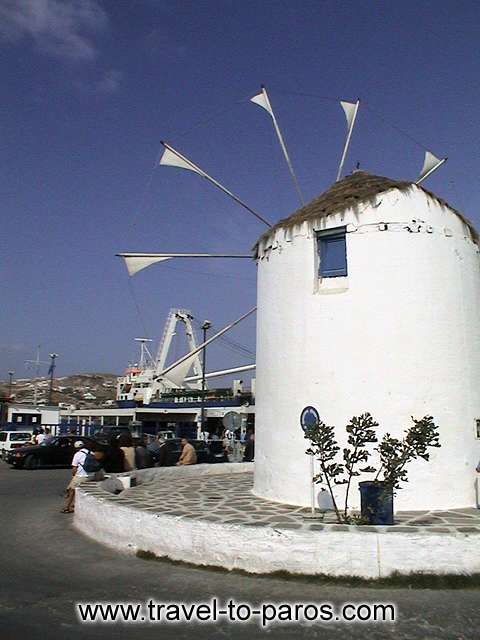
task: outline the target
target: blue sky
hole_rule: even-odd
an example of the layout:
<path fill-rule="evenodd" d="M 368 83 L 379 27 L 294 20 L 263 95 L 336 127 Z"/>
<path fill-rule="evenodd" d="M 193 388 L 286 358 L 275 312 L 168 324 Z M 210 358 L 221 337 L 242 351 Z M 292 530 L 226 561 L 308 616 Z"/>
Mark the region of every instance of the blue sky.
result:
<path fill-rule="evenodd" d="M 395 178 L 414 179 L 423 164 L 423 146 L 450 160 L 424 184 L 479 224 L 480 4 L 473 1 L 263 1 L 0 0 L 0 32 L 2 91 L 0 198 L 2 205 L 0 379 L 12 368 L 20 378 L 28 375 L 24 363 L 41 343 L 44 360 L 49 350 L 59 353 L 57 375 L 83 371 L 119 372 L 134 354 L 133 337 L 146 333 L 158 340 L 170 306 L 190 309 L 199 320 L 210 319 L 218 328 L 255 305 L 255 264 L 248 262 L 173 262 L 146 270 L 129 281 L 117 251 L 248 251 L 264 227 L 195 174 L 164 167 L 153 169 L 163 139 L 167 140 L 273 222 L 297 209 L 297 200 L 267 114 L 247 100 L 265 82 L 307 201 L 333 183 L 345 135 L 345 120 L 337 100 L 363 100 L 345 169 L 349 172 L 358 161 L 365 170 Z M 249 358 L 217 346 L 210 351 L 211 366 L 243 365 Z M 230 337 L 255 351 L 255 321 L 251 318 Z"/>

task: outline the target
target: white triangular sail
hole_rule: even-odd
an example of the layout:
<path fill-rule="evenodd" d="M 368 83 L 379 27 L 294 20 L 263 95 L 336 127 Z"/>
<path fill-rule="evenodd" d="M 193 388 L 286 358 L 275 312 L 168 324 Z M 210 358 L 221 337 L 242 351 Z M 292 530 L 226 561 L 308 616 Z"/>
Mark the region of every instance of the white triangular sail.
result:
<path fill-rule="evenodd" d="M 273 112 L 270 104 L 268 99 L 266 95 L 266 91 L 262 86 L 262 91 L 258 94 L 251 98 L 250 101 L 262 107 L 273 117 Z"/>
<path fill-rule="evenodd" d="M 239 204 L 253 215 L 259 220 L 270 227 L 272 226 L 269 222 L 245 203 L 237 196 L 230 191 L 220 183 L 183 155 L 178 151 L 162 140 L 161 143 L 164 147 L 165 151 L 159 163 L 161 165 L 179 167 L 177 168 L 188 169 L 198 174 L 207 180 Z"/>
<path fill-rule="evenodd" d="M 198 167 L 192 163 L 182 156 L 175 152 L 170 148 L 166 147 L 162 156 L 160 159 L 159 164 L 165 166 L 170 166 L 184 169 L 196 172 L 203 177 L 205 177 L 204 172 Z"/>
<path fill-rule="evenodd" d="M 221 254 L 177 253 L 121 253 L 116 255 L 124 259 L 129 275 L 132 276 L 144 269 L 156 263 L 176 258 L 218 258 L 251 259 L 251 255 L 239 254 Z"/>
<path fill-rule="evenodd" d="M 339 101 L 345 113 L 346 118 L 347 122 L 347 129 L 350 129 L 355 118 L 356 117 L 357 103 L 352 103 L 344 101 Z"/>
<path fill-rule="evenodd" d="M 274 129 L 278 139 L 296 190 L 300 200 L 301 205 L 304 205 L 304 199 L 288 153 L 284 139 L 280 129 L 268 96 L 266 88 L 262 85 L 260 93 L 253 97 L 250 101 L 260 106 L 268 112 L 272 118 Z"/>
<path fill-rule="evenodd" d="M 357 115 L 360 102 L 358 99 L 356 103 L 352 103 L 344 101 L 340 101 L 340 104 L 344 111 L 346 117 L 347 123 L 348 132 L 337 174 L 336 181 L 340 180 L 351 139 L 353 129 Z"/>
<path fill-rule="evenodd" d="M 133 276 L 140 271 L 156 263 L 172 259 L 168 256 L 155 257 L 139 256 L 122 256 L 125 262 L 128 272 L 129 276 Z"/>
<path fill-rule="evenodd" d="M 416 184 L 419 184 L 446 162 L 447 158 L 440 159 L 433 154 L 429 151 L 425 151 L 425 156 L 424 163 L 419 177 L 416 182 Z"/>
<path fill-rule="evenodd" d="M 196 360 L 199 358 L 198 354 L 194 354 L 173 368 L 169 370 L 167 378 L 176 385 L 180 387 L 184 385 L 185 378 Z"/>

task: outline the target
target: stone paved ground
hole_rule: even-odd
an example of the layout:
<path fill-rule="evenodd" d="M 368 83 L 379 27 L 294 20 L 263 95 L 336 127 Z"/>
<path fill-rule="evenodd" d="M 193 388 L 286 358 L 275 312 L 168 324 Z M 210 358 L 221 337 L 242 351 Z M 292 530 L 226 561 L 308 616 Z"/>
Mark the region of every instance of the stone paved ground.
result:
<path fill-rule="evenodd" d="M 152 481 L 114 495 L 104 491 L 95 483 L 83 485 L 87 492 L 111 500 L 120 505 L 152 512 L 159 512 L 182 518 L 194 518 L 214 522 L 281 529 L 340 530 L 347 531 L 358 529 L 353 525 L 335 525 L 335 517 L 331 512 L 320 514 L 316 520 L 309 519 L 310 509 L 276 503 L 256 497 L 251 493 L 253 482 L 253 473 L 237 473 L 216 476 L 189 478 L 166 478 L 158 477 Z M 467 508 L 447 511 L 420 511 L 398 512 L 395 516 L 395 526 L 361 526 L 361 531 L 418 533 L 425 532 L 450 534 L 454 533 L 480 534 L 480 510 Z"/>

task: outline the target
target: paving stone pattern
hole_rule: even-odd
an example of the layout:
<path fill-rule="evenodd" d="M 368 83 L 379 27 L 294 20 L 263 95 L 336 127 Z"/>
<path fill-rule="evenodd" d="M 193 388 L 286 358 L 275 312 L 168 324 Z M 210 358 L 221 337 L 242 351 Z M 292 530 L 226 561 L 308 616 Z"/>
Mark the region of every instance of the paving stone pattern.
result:
<path fill-rule="evenodd" d="M 338 525 L 333 512 L 319 513 L 314 521 L 310 516 L 310 509 L 282 504 L 258 498 L 252 494 L 253 473 L 237 473 L 199 478 L 163 478 L 159 476 L 152 481 L 124 491 L 117 495 L 106 492 L 96 483 L 83 484 L 82 490 L 120 505 L 155 513 L 166 514 L 180 518 L 201 520 L 218 523 L 288 530 L 307 529 L 314 531 L 354 531 L 384 533 L 426 533 L 463 535 L 480 534 L 480 510 L 472 508 L 442 511 L 412 511 L 396 512 L 394 526 Z"/>

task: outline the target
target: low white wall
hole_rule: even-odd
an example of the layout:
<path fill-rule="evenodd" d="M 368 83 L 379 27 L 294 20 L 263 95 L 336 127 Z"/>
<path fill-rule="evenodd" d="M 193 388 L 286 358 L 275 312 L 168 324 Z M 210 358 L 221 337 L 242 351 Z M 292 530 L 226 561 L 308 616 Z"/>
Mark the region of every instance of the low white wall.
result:
<path fill-rule="evenodd" d="M 154 481 L 157 478 L 167 479 L 172 478 L 194 477 L 199 478 L 207 476 L 253 472 L 254 468 L 254 462 L 247 463 L 211 464 L 200 464 L 189 466 L 156 467 L 136 470 L 117 474 L 108 474 L 105 480 L 100 482 L 98 486 L 108 492 L 113 493 L 118 489 L 122 490 L 124 488 L 117 478 L 124 477 L 129 477 L 134 478 L 136 482 L 136 486 Z"/>
<path fill-rule="evenodd" d="M 285 571 L 295 574 L 324 574 L 332 576 L 360 576 L 366 578 L 385 577 L 396 571 L 402 573 L 416 572 L 468 574 L 480 572 L 480 555 L 478 551 L 478 536 L 461 534 L 407 533 L 379 533 L 357 530 L 341 531 L 330 525 L 325 525 L 323 531 L 296 530 L 259 526 L 224 524 L 145 511 L 117 504 L 109 497 L 86 492 L 79 488 L 76 496 L 75 527 L 97 541 L 123 552 L 133 553 L 140 550 L 199 565 L 210 565 L 232 569 L 240 569 L 253 573 L 268 573 L 276 571 Z M 228 465 L 228 469 L 223 469 L 224 465 L 202 465 L 196 468 L 158 470 L 169 476 L 174 473 L 184 476 L 214 475 L 249 470 L 246 465 Z"/>

